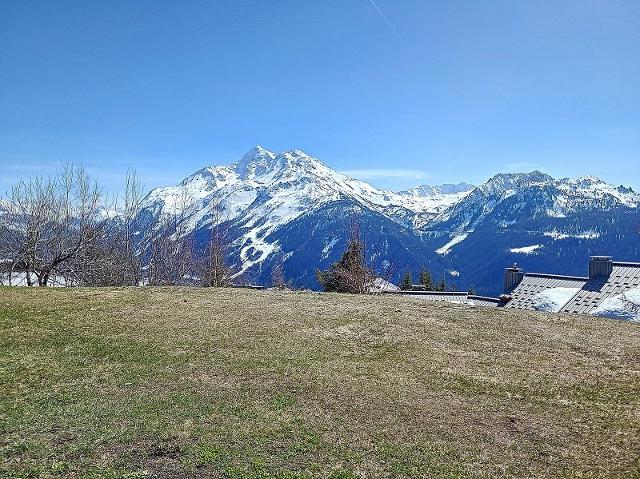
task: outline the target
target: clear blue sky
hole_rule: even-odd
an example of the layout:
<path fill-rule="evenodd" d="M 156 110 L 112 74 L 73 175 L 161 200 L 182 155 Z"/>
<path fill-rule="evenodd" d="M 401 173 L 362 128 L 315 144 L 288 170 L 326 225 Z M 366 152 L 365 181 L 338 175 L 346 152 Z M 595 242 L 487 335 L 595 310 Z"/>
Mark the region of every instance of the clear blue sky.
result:
<path fill-rule="evenodd" d="M 394 188 L 462 180 L 480 182 L 495 172 L 540 169 L 555 176 L 598 175 L 613 183 L 640 186 L 640 1 L 484 0 L 375 0 L 380 12 L 370 0 L 50 1 L 0 0 L 0 187 L 4 190 L 16 178 L 49 171 L 62 161 L 86 165 L 112 189 L 128 168 L 136 168 L 148 186 L 171 184 L 204 165 L 230 163 L 257 143 L 276 151 L 301 148 L 338 170 L 347 171 L 378 186 Z"/>

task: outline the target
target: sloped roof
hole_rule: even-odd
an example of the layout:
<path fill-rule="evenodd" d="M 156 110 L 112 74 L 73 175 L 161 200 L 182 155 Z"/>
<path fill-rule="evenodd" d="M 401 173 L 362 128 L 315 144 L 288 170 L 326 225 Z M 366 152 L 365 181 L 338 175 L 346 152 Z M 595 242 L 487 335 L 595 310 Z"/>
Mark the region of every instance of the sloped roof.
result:
<path fill-rule="evenodd" d="M 640 263 L 635 263 L 613 262 L 612 272 L 610 276 L 598 276 L 587 281 L 576 295 L 562 308 L 561 312 L 587 314 L 599 305 L 604 299 L 621 294 L 631 289 L 640 287 Z"/>
<path fill-rule="evenodd" d="M 470 295 L 466 292 L 455 292 L 417 291 L 403 291 L 398 294 L 415 297 L 425 300 L 432 301 L 441 301 L 453 303 L 489 307 L 497 307 L 503 304 L 498 298 Z"/>
<path fill-rule="evenodd" d="M 611 275 L 594 276 L 593 278 L 536 273 L 525 273 L 521 282 L 510 292 L 511 300 L 505 303 L 498 298 L 484 297 L 461 292 L 407 291 L 397 292 L 404 295 L 432 301 L 440 301 L 489 307 L 504 307 L 514 309 L 526 309 L 533 310 L 537 308 L 546 311 L 588 314 L 601 304 L 603 300 L 620 295 L 630 290 L 640 287 L 640 263 L 616 262 L 611 262 Z M 544 299 L 551 303 L 552 309 L 544 309 L 548 305 L 540 303 Z M 544 298 L 545 293 L 550 298 Z"/>
<path fill-rule="evenodd" d="M 503 305 L 503 302 L 499 298 L 489 297 L 474 295 L 470 295 L 466 298 L 470 301 L 469 302 L 475 305 L 487 307 L 498 307 Z"/>
<path fill-rule="evenodd" d="M 426 300 L 435 301 L 443 301 L 457 303 L 465 303 L 467 300 L 468 292 L 447 292 L 425 291 L 403 291 L 399 294 L 415 297 Z"/>
<path fill-rule="evenodd" d="M 536 273 L 527 273 L 521 282 L 510 294 L 512 298 L 505 306 L 506 308 L 519 309 L 535 309 L 533 302 L 535 296 L 544 291 L 553 288 L 581 288 L 590 280 L 585 277 L 566 276 Z"/>

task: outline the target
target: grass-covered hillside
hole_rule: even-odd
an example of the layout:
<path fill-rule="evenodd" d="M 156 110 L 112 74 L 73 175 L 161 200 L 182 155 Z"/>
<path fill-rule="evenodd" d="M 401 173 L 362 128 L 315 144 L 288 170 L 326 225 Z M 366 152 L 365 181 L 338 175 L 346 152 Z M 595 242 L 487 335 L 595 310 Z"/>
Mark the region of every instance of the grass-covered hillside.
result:
<path fill-rule="evenodd" d="M 188 478 L 193 477 L 231 478 L 524 477 L 640 477 L 640 325 L 609 320 L 463 307 L 403 298 L 215 289 L 56 289 L 0 288 L 0 477 Z"/>

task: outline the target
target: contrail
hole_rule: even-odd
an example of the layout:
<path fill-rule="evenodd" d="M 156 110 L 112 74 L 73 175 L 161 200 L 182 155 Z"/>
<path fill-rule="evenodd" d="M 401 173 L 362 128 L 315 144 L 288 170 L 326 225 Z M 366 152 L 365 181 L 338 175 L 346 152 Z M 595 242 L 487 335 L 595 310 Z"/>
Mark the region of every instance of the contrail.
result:
<path fill-rule="evenodd" d="M 374 0 L 368 0 L 371 4 L 376 10 L 380 16 L 386 24 L 390 30 L 398 39 L 405 49 L 413 56 L 415 56 L 413 52 L 397 29 L 396 29 L 383 12 L 379 7 Z"/>

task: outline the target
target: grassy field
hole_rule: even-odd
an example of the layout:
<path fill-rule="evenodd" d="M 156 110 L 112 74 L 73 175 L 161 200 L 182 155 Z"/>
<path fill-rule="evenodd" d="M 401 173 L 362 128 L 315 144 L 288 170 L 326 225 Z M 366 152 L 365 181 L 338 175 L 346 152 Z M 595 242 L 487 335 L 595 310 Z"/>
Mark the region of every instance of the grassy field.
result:
<path fill-rule="evenodd" d="M 186 478 L 191 477 L 265 478 L 482 477 L 640 477 L 640 326 L 611 320 L 463 307 L 400 298 L 261 291 L 165 288 L 151 289 L 0 289 L 0 477 Z"/>

